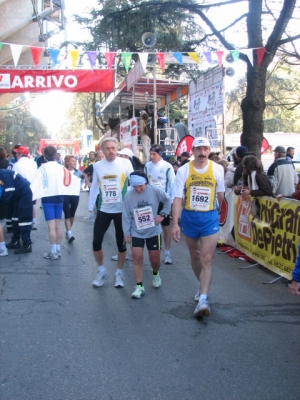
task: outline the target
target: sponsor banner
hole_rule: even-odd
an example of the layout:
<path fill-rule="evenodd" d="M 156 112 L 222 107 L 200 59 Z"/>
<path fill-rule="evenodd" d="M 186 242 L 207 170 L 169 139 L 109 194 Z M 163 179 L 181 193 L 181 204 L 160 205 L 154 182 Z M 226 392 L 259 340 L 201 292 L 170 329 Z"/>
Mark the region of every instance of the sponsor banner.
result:
<path fill-rule="evenodd" d="M 280 202 L 270 197 L 262 197 L 255 200 L 249 196 L 236 196 L 235 203 L 235 237 L 237 248 L 250 257 L 262 265 L 287 279 L 291 279 L 298 251 L 298 246 L 300 242 L 300 201 L 289 199 L 281 199 Z"/>
<path fill-rule="evenodd" d="M 114 71 L 104 70 L 77 70 L 73 71 L 69 70 L 0 70 L 0 93 L 40 92 L 41 91 L 59 90 L 69 92 L 112 92 L 114 89 Z"/>
<path fill-rule="evenodd" d="M 80 140 L 66 139 L 51 139 L 41 138 L 40 141 L 39 150 L 40 154 L 44 148 L 49 145 L 56 147 L 62 146 L 67 147 L 73 147 L 73 154 L 76 154 L 80 152 Z"/>
<path fill-rule="evenodd" d="M 133 154 L 136 155 L 137 149 L 137 118 L 132 118 L 125 121 L 120 124 L 120 138 L 119 140 L 122 144 L 124 148 L 128 148 L 132 150 Z"/>
<path fill-rule="evenodd" d="M 230 246 L 235 247 L 236 244 L 233 236 L 234 220 L 234 210 L 235 198 L 236 196 L 232 189 L 233 188 L 226 188 L 224 195 L 223 201 L 221 207 L 220 222 L 219 241 Z"/>

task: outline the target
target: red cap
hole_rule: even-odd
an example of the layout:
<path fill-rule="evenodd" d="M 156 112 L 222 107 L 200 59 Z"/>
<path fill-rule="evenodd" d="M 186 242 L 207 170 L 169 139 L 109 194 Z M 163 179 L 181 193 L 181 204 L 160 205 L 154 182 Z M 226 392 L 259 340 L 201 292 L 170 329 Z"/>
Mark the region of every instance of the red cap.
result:
<path fill-rule="evenodd" d="M 29 149 L 28 148 L 24 146 L 21 146 L 16 149 L 15 150 L 16 153 L 21 153 L 23 155 L 28 156 L 29 152 Z"/>

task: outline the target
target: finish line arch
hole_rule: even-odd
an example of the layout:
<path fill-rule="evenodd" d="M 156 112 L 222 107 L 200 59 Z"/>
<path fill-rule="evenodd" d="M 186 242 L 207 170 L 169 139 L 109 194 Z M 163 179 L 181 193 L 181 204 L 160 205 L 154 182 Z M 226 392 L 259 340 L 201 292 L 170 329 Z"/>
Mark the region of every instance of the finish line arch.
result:
<path fill-rule="evenodd" d="M 40 154 L 44 148 L 49 145 L 56 147 L 62 147 L 73 148 L 73 150 L 72 154 L 79 154 L 80 152 L 80 143 L 81 143 L 80 139 L 72 140 L 74 139 L 47 139 L 42 138 L 40 139 L 39 150 Z"/>

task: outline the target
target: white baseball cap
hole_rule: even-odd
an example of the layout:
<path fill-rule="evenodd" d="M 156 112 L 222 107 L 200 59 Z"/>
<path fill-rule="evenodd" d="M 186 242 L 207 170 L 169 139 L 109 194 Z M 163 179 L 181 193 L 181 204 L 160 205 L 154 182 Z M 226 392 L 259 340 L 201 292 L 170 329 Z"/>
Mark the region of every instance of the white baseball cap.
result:
<path fill-rule="evenodd" d="M 125 148 L 117 152 L 118 154 L 125 155 L 131 158 L 135 155 L 133 153 L 129 148 Z"/>
<path fill-rule="evenodd" d="M 204 137 L 199 137 L 195 138 L 193 142 L 192 147 L 199 147 L 201 146 L 210 147 L 210 143 L 208 139 Z"/>

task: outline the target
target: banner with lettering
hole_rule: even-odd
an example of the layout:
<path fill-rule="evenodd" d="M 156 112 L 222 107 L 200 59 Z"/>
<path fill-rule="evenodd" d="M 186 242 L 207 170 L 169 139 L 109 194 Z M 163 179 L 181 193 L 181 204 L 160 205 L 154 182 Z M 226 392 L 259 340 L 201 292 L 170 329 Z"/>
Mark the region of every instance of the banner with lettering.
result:
<path fill-rule="evenodd" d="M 0 94 L 5 93 L 37 92 L 41 91 L 60 90 L 68 92 L 112 92 L 114 88 L 114 70 L 77 70 L 73 71 L 69 70 L 0 70 Z"/>
<path fill-rule="evenodd" d="M 134 155 L 136 155 L 137 149 L 137 118 L 132 118 L 125 121 L 120 124 L 119 140 L 124 148 L 128 148 L 132 151 Z"/>
<path fill-rule="evenodd" d="M 53 139 L 41 138 L 40 140 L 39 149 L 39 153 L 41 154 L 43 149 L 47 146 L 50 145 L 56 147 L 62 147 L 73 148 L 72 153 L 74 155 L 80 152 L 80 140 L 66 139 Z"/>
<path fill-rule="evenodd" d="M 295 264 L 298 248 L 300 241 L 300 201 L 289 199 L 281 199 L 280 202 L 270 197 L 263 197 L 255 199 L 248 196 L 236 196 L 235 203 L 236 208 L 235 217 L 235 235 L 236 245 L 238 249 L 255 260 L 262 265 L 287 279 L 291 279 L 291 274 Z"/>

